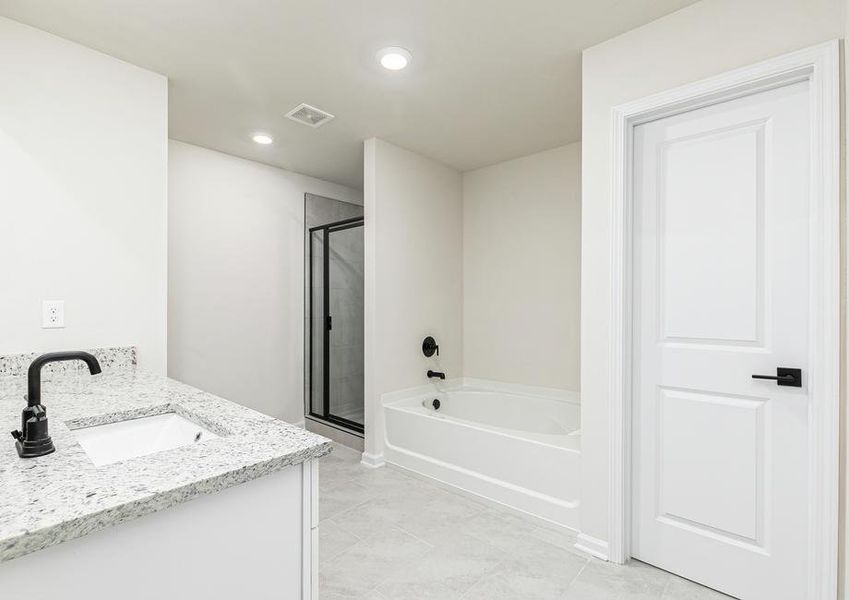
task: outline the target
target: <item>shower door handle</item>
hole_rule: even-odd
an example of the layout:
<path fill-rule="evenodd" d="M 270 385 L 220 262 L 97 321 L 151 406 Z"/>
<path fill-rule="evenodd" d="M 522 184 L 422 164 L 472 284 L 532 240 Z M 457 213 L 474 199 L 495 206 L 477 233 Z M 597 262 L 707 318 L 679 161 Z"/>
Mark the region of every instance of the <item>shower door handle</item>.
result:
<path fill-rule="evenodd" d="M 332 330 L 332 316 L 328 315 L 326 318 L 326 328 L 328 331 Z"/>

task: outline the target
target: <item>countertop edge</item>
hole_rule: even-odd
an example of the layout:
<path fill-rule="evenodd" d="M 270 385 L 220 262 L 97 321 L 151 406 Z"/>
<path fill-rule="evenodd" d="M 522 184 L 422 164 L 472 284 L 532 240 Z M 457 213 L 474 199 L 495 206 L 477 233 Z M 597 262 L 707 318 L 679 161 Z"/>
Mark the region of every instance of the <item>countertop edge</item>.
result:
<path fill-rule="evenodd" d="M 0 564 L 19 557 L 117 525 L 178 505 L 204 495 L 215 493 L 262 477 L 269 474 L 325 456 L 332 451 L 332 442 L 326 440 L 304 450 L 273 458 L 189 483 L 179 487 L 153 493 L 145 497 L 89 514 L 24 533 L 0 542 Z"/>

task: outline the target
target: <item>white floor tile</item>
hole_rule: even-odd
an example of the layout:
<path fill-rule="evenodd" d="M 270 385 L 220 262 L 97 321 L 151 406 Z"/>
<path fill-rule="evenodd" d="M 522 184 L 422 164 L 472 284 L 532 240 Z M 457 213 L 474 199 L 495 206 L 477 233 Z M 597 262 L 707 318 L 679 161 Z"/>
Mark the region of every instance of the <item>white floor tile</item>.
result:
<path fill-rule="evenodd" d="M 330 560 L 360 541 L 359 538 L 343 530 L 331 520 L 322 521 L 319 531 L 319 559 L 321 565 Z"/>
<path fill-rule="evenodd" d="M 323 483 L 320 476 L 319 503 L 319 516 L 322 521 L 329 518 L 372 499 L 377 493 L 352 481 L 329 482 Z"/>
<path fill-rule="evenodd" d="M 731 597 L 676 576 L 670 575 L 670 580 L 662 597 L 662 600 L 734 600 Z"/>
<path fill-rule="evenodd" d="M 668 573 L 633 562 L 626 565 L 616 565 L 591 558 L 587 565 L 573 581 L 565 596 L 565 600 L 660 600 L 668 581 Z"/>
<path fill-rule="evenodd" d="M 395 600 L 416 600 L 424 598 L 435 600 L 449 600 L 458 599 L 478 581 L 486 575 L 493 572 L 504 559 L 506 554 L 490 545 L 469 539 L 449 547 L 437 547 L 405 570 L 392 574 L 378 589 L 386 596 Z"/>
<path fill-rule="evenodd" d="M 637 561 L 621 566 L 589 558 L 574 549 L 575 534 L 553 527 L 547 527 L 509 511 L 499 509 L 390 468 L 371 469 L 360 464 L 360 454 L 342 447 L 322 461 L 320 468 L 320 600 L 730 600 L 726 596 Z"/>
<path fill-rule="evenodd" d="M 480 581 L 464 596 L 462 600 L 553 600 L 563 598 L 568 590 L 569 582 L 558 578 L 550 579 L 532 575 L 521 569 L 510 567 L 500 568 L 495 574 Z"/>
<path fill-rule="evenodd" d="M 320 595 L 326 592 L 356 597 L 374 589 L 393 574 L 409 569 L 430 550 L 431 546 L 397 529 L 393 529 L 384 534 L 360 541 L 334 558 L 320 565 Z"/>

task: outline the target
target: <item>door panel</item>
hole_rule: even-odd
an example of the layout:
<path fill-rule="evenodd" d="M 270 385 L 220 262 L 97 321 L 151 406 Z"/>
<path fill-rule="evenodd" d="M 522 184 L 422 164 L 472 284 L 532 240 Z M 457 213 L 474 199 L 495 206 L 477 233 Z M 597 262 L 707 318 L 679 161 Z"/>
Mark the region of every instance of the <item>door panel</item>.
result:
<path fill-rule="evenodd" d="M 635 190 L 633 456 L 632 556 L 745 600 L 802 599 L 806 593 L 808 508 L 804 492 L 808 476 L 808 393 L 807 384 L 809 336 L 809 165 L 810 155 L 808 83 L 797 83 L 648 123 L 635 128 L 634 186 Z M 777 366 L 802 368 L 803 388 L 793 388 L 751 378 L 752 374 L 775 374 Z"/>
<path fill-rule="evenodd" d="M 765 402 L 760 399 L 660 388 L 658 404 L 658 455 L 660 459 L 657 475 L 659 485 L 658 516 L 718 535 L 762 545 L 764 505 L 763 482 Z"/>
<path fill-rule="evenodd" d="M 697 340 L 711 343 L 758 344 L 762 334 L 762 287 L 763 147 L 765 122 L 760 122 L 717 132 L 712 131 L 667 142 L 660 147 L 659 167 L 660 275 L 662 279 L 661 321 L 665 339 Z M 700 319 L 692 319 L 694 311 L 700 315 Z"/>
<path fill-rule="evenodd" d="M 329 230 L 328 241 L 329 259 L 328 264 L 329 304 L 332 326 L 329 332 L 329 360 L 327 366 L 329 373 L 329 415 L 347 421 L 361 429 L 364 425 L 364 243 L 363 228 L 361 224 L 356 226 Z"/>

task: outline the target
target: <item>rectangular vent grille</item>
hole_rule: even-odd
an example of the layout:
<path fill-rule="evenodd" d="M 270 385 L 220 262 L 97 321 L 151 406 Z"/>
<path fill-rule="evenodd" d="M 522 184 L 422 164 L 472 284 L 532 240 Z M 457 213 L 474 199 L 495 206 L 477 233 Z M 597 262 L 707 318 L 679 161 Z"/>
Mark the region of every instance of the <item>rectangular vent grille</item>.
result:
<path fill-rule="evenodd" d="M 287 113 L 285 117 L 308 126 L 315 128 L 319 127 L 334 118 L 333 115 L 308 104 L 302 103 Z"/>

